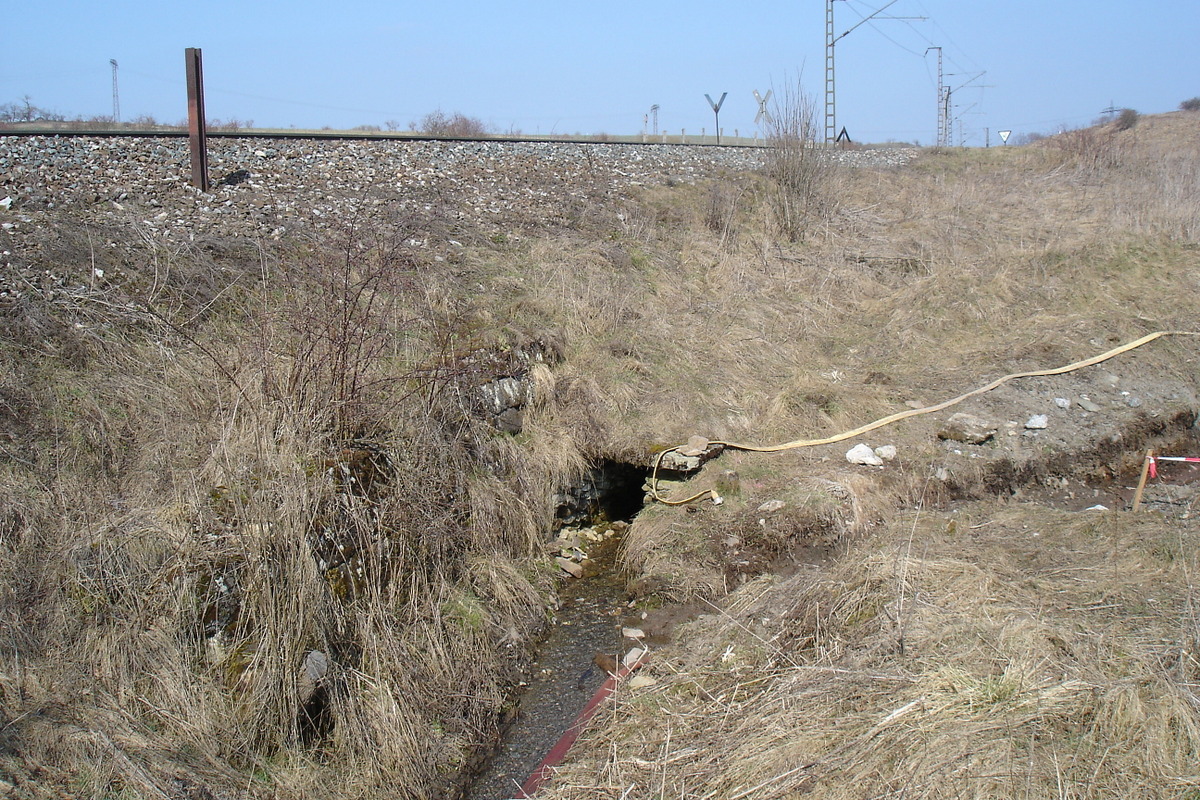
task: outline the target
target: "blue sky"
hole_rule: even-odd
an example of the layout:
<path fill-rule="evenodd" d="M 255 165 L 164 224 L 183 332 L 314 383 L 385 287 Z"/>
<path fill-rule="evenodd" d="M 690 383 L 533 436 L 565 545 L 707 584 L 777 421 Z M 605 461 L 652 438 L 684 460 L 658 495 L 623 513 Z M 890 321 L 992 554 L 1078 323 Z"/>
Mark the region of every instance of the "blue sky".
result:
<path fill-rule="evenodd" d="M 703 95 L 729 92 L 720 119 L 726 134 L 753 132 L 757 107 L 751 92 L 799 83 L 823 112 L 825 0 L 763 0 L 735 3 L 700 0 L 611 0 L 604 2 L 384 2 L 368 0 L 232 2 L 228 0 L 75 2 L 19 0 L 6 5 L 0 30 L 0 104 L 30 96 L 34 104 L 71 116 L 112 113 L 111 59 L 118 60 L 121 118 L 149 115 L 173 123 L 185 118 L 184 48 L 202 47 L 209 118 L 251 120 L 259 127 L 340 128 L 396 121 L 403 127 L 436 109 L 478 117 L 500 132 L 633 134 L 641 131 L 650 106 L 658 104 L 660 129 L 713 132 L 713 115 Z M 970 145 L 997 144 L 996 131 L 1045 132 L 1088 124 L 1111 104 L 1153 114 L 1175 110 L 1181 101 L 1200 94 L 1200 3 L 1190 0 L 1072 2 L 1061 0 L 897 0 L 881 16 L 927 19 L 880 19 L 858 27 L 836 45 L 838 123 L 857 141 L 935 141 L 937 56 L 926 48 L 941 46 L 948 86 L 975 82 L 955 92 L 954 133 Z M 886 4 L 887 0 L 835 0 L 835 24 L 839 33 Z"/>

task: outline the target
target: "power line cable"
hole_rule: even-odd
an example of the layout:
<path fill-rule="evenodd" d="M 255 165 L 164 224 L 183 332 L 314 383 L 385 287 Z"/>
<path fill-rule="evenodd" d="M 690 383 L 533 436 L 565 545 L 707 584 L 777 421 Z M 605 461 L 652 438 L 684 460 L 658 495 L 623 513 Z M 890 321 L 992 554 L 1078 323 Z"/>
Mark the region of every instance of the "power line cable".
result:
<path fill-rule="evenodd" d="M 863 22 L 867 22 L 867 24 L 884 38 L 900 49 L 913 55 L 919 57 L 923 57 L 923 53 L 918 53 L 910 49 L 889 36 L 880 29 L 875 22 L 869 20 L 870 18 L 863 15 L 862 12 L 847 3 L 847 6 L 855 13 L 859 15 Z M 887 19 L 898 19 L 900 18 L 889 18 Z"/>
<path fill-rule="evenodd" d="M 917 5 L 929 18 L 932 23 L 941 33 L 943 38 L 966 58 L 972 61 L 974 69 L 977 70 L 983 68 L 978 64 L 973 62 L 964 50 L 937 20 L 928 10 L 921 0 L 913 0 Z M 965 70 L 966 68 L 961 65 L 956 65 L 957 68 Z M 947 60 L 954 64 L 954 62 L 951 57 L 947 56 Z"/>

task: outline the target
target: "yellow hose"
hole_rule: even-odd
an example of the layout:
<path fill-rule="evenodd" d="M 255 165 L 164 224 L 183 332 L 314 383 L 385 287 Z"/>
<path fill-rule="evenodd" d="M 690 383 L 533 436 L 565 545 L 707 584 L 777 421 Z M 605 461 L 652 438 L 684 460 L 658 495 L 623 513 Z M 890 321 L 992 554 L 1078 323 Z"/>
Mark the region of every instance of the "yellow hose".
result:
<path fill-rule="evenodd" d="M 968 398 L 988 392 L 1013 379 L 1058 375 L 1095 365 L 1149 343 L 1163 336 L 1200 336 L 1200 332 L 1176 331 L 1157 331 L 1096 356 L 1057 368 L 1014 373 L 999 378 L 983 386 L 941 403 L 918 409 L 912 409 L 890 415 L 852 430 L 821 439 L 798 440 L 777 445 L 761 446 L 733 442 L 709 441 L 709 446 L 716 445 L 728 449 L 767 453 L 830 444 L 856 437 L 868 432 L 907 418 L 937 412 L 957 404 Z M 668 454 L 679 450 L 687 445 L 678 445 L 662 451 L 656 456 L 651 476 L 649 493 L 650 499 L 671 506 L 685 505 L 708 496 L 717 499 L 716 493 L 711 490 L 706 490 L 682 499 L 668 499 L 658 492 L 658 474 L 663 458 Z"/>

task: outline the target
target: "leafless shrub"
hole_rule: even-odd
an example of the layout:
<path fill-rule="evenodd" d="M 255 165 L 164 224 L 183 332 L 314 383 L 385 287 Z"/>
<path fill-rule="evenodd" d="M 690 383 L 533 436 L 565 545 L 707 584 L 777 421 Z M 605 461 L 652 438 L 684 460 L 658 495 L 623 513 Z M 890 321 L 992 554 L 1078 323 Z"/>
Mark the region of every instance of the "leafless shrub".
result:
<path fill-rule="evenodd" d="M 241 120 L 234 118 L 223 120 L 214 118 L 206 121 L 206 127 L 211 130 L 218 130 L 234 132 L 239 130 L 253 128 L 254 123 L 252 119 Z"/>
<path fill-rule="evenodd" d="M 1185 100 L 1180 103 L 1180 110 L 1192 112 L 1200 111 L 1200 97 L 1194 97 L 1189 99 Z"/>
<path fill-rule="evenodd" d="M 1020 133 L 1013 137 L 1013 144 L 1019 146 L 1033 144 L 1037 142 L 1042 141 L 1048 138 L 1047 134 L 1039 132 L 1026 132 Z"/>
<path fill-rule="evenodd" d="M 62 121 L 66 119 L 62 114 L 34 105 L 31 96 L 25 94 L 19 102 L 0 105 L 0 122 Z"/>
<path fill-rule="evenodd" d="M 259 353 L 266 394 L 298 410 L 328 411 L 336 441 L 364 435 L 376 425 L 385 400 L 385 389 L 406 378 L 380 371 L 388 350 L 404 338 L 407 320 L 399 308 L 405 279 L 414 263 L 406 239 L 412 232 L 411 221 L 394 215 L 380 220 L 365 213 L 337 233 L 336 247 L 314 246 L 303 256 L 308 263 L 306 269 L 282 269 L 274 279 L 283 281 L 282 301 L 260 319 Z"/>
<path fill-rule="evenodd" d="M 279 792 L 316 797 L 370 792 L 362 787 L 404 786 L 411 796 L 443 795 L 444 783 L 475 745 L 494 733 L 508 675 L 503 661 L 541 625 L 545 580 L 519 564 L 549 520 L 550 477 L 521 448 L 500 443 L 454 407 L 461 389 L 448 375 L 461 360 L 459 318 L 420 298 L 435 291 L 437 276 L 422 275 L 407 245 L 412 219 L 374 206 L 339 233 L 262 263 L 260 283 L 244 285 L 223 309 L 236 326 L 203 317 L 186 332 L 181 322 L 153 329 L 153 342 L 124 354 L 103 353 L 87 388 L 65 385 L 54 415 L 53 469 L 37 474 L 40 457 L 26 447 L 0 456 L 0 752 L 74 782 L 77 796 L 176 796 L 180 768 L 198 783 L 237 784 L 236 769 L 265 774 Z M 0 442 L 36 423 L 29 397 L 0 390 Z M 15 322 L 30 342 L 44 342 L 46 321 L 23 310 Z M 329 665 L 314 687 L 306 684 L 306 660 L 317 651 Z M 190 317 L 170 304 L 165 280 L 155 283 L 165 317 Z M 437 374 L 413 373 L 417 363 L 444 365 Z M 55 508 L 41 482 L 54 485 L 63 505 Z M 174 254 L 171 271 L 183 271 L 188 251 Z M 432 384 L 445 390 L 418 396 L 411 389 Z M 444 320 L 413 319 L 414 309 Z M 188 752 L 186 768 L 172 753 Z"/>
<path fill-rule="evenodd" d="M 1121 110 L 1113 122 L 1113 127 L 1118 131 L 1124 131 L 1132 129 L 1137 123 L 1140 116 L 1136 110 L 1128 108 Z"/>
<path fill-rule="evenodd" d="M 427 114 L 418 122 L 411 123 L 411 127 L 415 130 L 428 135 L 460 137 L 467 138 L 484 136 L 489 133 L 489 128 L 484 122 L 474 117 L 470 117 L 458 112 L 448 115 L 440 109 Z"/>
<path fill-rule="evenodd" d="M 768 148 L 765 157 L 765 172 L 770 182 L 769 199 L 775 222 L 783 236 L 792 242 L 803 239 L 813 221 L 827 212 L 828 197 L 826 191 L 830 167 L 816 146 L 818 128 L 815 105 L 799 86 L 788 85 L 778 93 L 766 134 Z"/>

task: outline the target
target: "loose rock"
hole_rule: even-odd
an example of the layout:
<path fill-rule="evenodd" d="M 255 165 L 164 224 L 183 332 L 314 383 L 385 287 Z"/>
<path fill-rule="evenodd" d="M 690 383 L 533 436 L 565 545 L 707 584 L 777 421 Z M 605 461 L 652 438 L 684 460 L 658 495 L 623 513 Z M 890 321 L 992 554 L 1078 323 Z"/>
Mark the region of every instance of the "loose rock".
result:
<path fill-rule="evenodd" d="M 872 449 L 868 444 L 858 444 L 846 453 L 846 457 L 847 461 L 853 464 L 872 466 L 883 466 L 883 461 Z"/>
<path fill-rule="evenodd" d="M 561 557 L 557 557 L 554 562 L 563 570 L 577 579 L 583 575 L 583 567 L 579 564 L 571 560 Z"/>
<path fill-rule="evenodd" d="M 988 420 L 968 413 L 961 412 L 951 415 L 937 435 L 940 439 L 960 442 L 970 444 L 980 444 L 992 438 L 997 431 L 997 426 Z"/>

